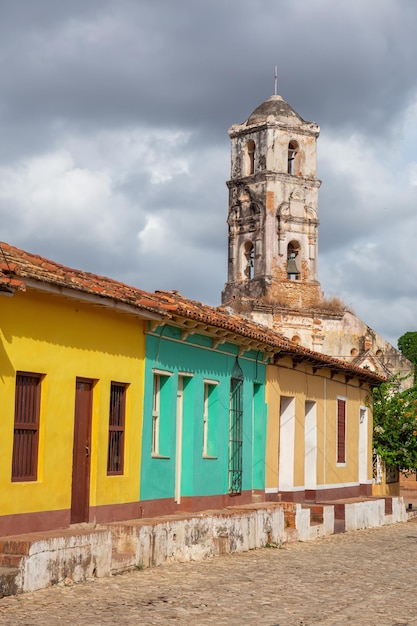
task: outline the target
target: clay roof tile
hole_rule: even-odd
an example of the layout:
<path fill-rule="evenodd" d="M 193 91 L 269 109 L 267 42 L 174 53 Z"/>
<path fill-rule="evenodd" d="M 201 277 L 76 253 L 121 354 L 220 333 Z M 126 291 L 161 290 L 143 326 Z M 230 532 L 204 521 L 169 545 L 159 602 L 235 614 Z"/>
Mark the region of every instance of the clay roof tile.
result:
<path fill-rule="evenodd" d="M 371 383 L 376 384 L 383 381 L 384 377 L 349 363 L 315 352 L 291 342 L 278 333 L 241 316 L 230 312 L 224 307 L 213 307 L 184 297 L 176 291 L 157 291 L 150 293 L 108 278 L 70 268 L 11 246 L 0 241 L 0 285 L 9 291 L 26 289 L 25 279 L 51 284 L 77 291 L 101 296 L 118 302 L 127 303 L 137 308 L 161 315 L 165 319 L 171 319 L 173 313 L 181 317 L 203 322 L 208 325 L 228 330 L 241 336 L 253 339 L 270 346 L 291 356 L 304 357 L 310 362 L 321 363 L 323 367 L 327 366 L 337 370 L 354 373 Z"/>

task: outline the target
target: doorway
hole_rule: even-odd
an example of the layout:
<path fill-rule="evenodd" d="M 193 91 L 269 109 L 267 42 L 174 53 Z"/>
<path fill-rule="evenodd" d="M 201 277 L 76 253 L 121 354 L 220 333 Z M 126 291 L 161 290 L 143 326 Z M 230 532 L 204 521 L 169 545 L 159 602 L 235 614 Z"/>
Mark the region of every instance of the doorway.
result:
<path fill-rule="evenodd" d="M 312 401 L 305 401 L 305 430 L 304 434 L 305 438 L 305 455 L 304 474 L 305 472 L 304 484 L 306 490 L 315 490 L 317 486 L 317 426 L 316 403 Z"/>
<path fill-rule="evenodd" d="M 72 484 L 70 524 L 89 522 L 90 463 L 91 437 L 92 403 L 93 381 L 79 378 L 76 378 L 76 385 L 74 425 L 73 451 Z"/>

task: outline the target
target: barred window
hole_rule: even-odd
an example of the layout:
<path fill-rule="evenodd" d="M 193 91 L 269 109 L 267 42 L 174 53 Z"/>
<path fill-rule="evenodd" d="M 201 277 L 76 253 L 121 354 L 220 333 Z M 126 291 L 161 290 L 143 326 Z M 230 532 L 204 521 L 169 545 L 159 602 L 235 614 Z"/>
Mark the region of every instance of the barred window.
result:
<path fill-rule="evenodd" d="M 243 454 L 243 372 L 238 362 L 238 356 L 236 360 L 232 375 L 230 387 L 230 407 L 229 411 L 230 415 L 229 446 L 229 495 L 239 495 L 242 490 L 242 474 L 243 466 L 242 462 Z"/>
<path fill-rule="evenodd" d="M 17 372 L 16 377 L 14 431 L 12 465 L 12 481 L 37 481 L 39 430 L 41 374 Z"/>
<path fill-rule="evenodd" d="M 124 468 L 124 443 L 125 421 L 125 406 L 126 384 L 111 382 L 110 399 L 109 424 L 108 451 L 107 475 L 118 475 L 123 474 Z"/>
<path fill-rule="evenodd" d="M 337 462 L 342 464 L 346 462 L 346 400 L 337 398 Z"/>

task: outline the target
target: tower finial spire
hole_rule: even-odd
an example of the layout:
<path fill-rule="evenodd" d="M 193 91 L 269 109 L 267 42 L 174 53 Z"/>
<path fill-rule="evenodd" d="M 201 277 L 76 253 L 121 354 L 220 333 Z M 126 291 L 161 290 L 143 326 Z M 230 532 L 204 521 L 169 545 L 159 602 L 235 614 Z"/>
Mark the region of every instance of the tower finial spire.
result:
<path fill-rule="evenodd" d="M 276 97 L 277 93 L 277 65 L 275 65 L 274 70 L 274 94 Z"/>

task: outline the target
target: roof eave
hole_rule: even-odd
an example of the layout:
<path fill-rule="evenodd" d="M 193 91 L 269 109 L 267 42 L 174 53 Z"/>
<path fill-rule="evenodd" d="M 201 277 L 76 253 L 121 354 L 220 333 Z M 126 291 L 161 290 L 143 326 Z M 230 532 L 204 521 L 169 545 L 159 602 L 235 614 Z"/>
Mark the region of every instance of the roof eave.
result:
<path fill-rule="evenodd" d="M 127 303 L 110 296 L 102 295 L 97 295 L 74 288 L 69 288 L 31 279 L 25 279 L 26 287 L 35 291 L 62 296 L 66 298 L 104 308 L 126 313 L 145 320 L 154 320 L 159 321 L 166 319 L 164 315 L 157 313 L 151 309 L 141 305 L 136 305 Z"/>

